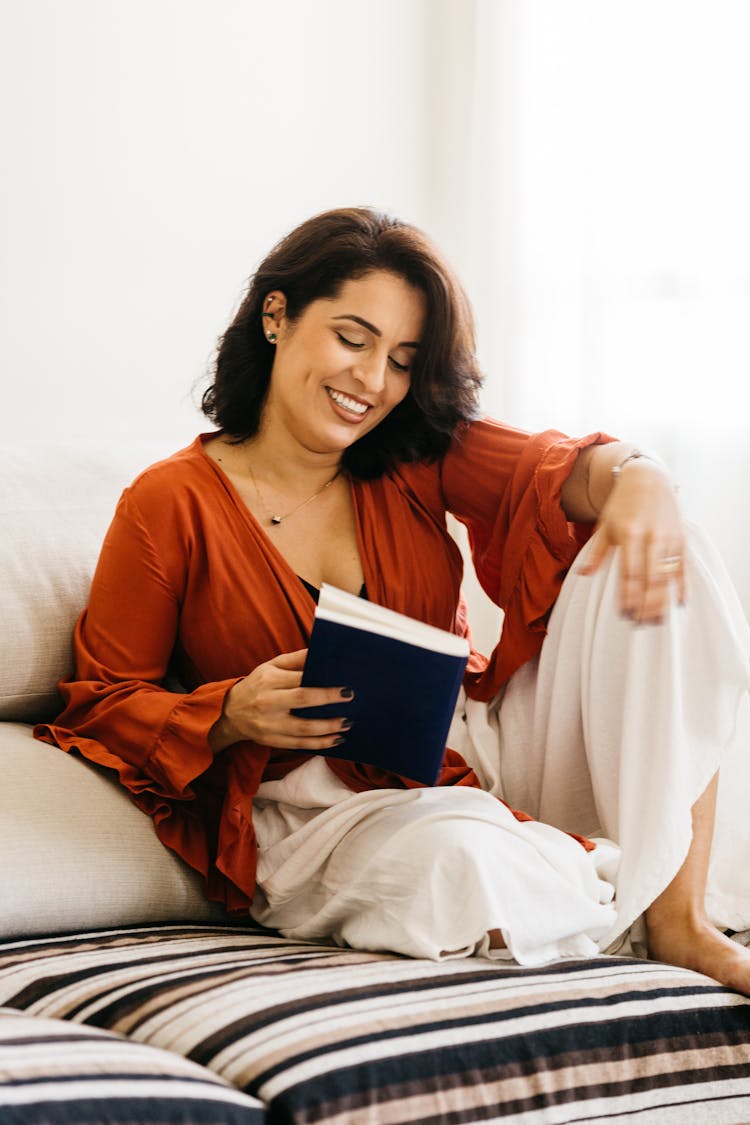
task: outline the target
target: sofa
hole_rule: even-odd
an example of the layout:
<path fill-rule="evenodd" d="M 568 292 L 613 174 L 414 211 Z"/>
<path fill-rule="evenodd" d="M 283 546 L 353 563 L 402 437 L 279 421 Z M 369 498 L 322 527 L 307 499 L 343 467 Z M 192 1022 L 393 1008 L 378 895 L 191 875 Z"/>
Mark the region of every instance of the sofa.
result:
<path fill-rule="evenodd" d="M 339 1125 L 490 1122 L 737 1125 L 750 1122 L 750 1000 L 690 971 L 620 956 L 568 961 L 533 969 L 475 958 L 438 963 L 291 941 L 242 919 L 229 918 L 203 898 L 199 877 L 157 841 L 152 825 L 106 772 L 33 739 L 33 723 L 51 718 L 59 706 L 56 681 L 71 670 L 71 633 L 88 588 L 102 538 L 120 490 L 159 449 L 22 442 L 3 445 L 0 481 L 0 994 L 0 1125 Z"/>

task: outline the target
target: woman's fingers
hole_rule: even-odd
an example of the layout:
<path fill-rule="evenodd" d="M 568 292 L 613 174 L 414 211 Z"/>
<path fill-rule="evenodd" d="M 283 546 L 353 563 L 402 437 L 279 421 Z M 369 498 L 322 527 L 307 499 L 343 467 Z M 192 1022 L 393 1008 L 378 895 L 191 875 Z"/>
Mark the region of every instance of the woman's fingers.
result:
<path fill-rule="evenodd" d="M 303 649 L 281 654 L 269 662 L 269 665 L 277 667 L 280 669 L 302 672 L 307 654 L 307 648 Z"/>
<path fill-rule="evenodd" d="M 346 715 L 347 704 L 353 697 L 353 691 L 346 685 L 329 688 L 302 688 L 301 682 L 306 650 L 283 654 L 261 665 L 231 689 L 224 709 L 239 737 L 276 748 L 290 749 L 295 748 L 317 750 L 331 748 L 340 743 L 351 724 Z M 293 714 L 296 709 L 320 707 L 331 704 L 341 708 L 341 713 L 331 718 L 308 718 Z"/>
<path fill-rule="evenodd" d="M 645 574 L 645 561 L 642 543 L 635 537 L 629 537 L 622 543 L 620 555 L 620 604 L 621 612 L 624 616 L 634 620 L 638 620 L 642 605 Z"/>
<path fill-rule="evenodd" d="M 684 602 L 685 584 L 684 561 L 684 549 L 681 543 L 670 543 L 665 540 L 634 536 L 623 543 L 621 554 L 621 610 L 623 615 L 640 624 L 661 622 L 668 610 L 676 587 L 678 599 Z"/>
<path fill-rule="evenodd" d="M 268 735 L 274 740 L 260 743 L 266 745 L 271 745 L 275 748 L 309 750 L 325 750 L 343 744 L 346 739 L 346 733 L 351 727 L 351 723 L 347 720 L 337 717 L 335 719 L 321 720 L 298 718 L 282 724 Z"/>
<path fill-rule="evenodd" d="M 586 562 L 578 567 L 579 573 L 583 575 L 592 575 L 597 571 L 612 548 L 607 536 L 603 530 L 599 529 L 593 536 L 590 542 Z"/>
<path fill-rule="evenodd" d="M 281 747 L 321 748 L 339 744 L 352 724 L 346 713 L 346 705 L 354 697 L 350 688 L 306 688 L 298 687 L 288 691 L 279 691 L 275 702 L 279 710 L 274 714 L 269 714 L 268 733 L 275 740 L 270 744 Z M 323 707 L 332 704 L 341 708 L 341 713 L 331 717 L 320 718 L 300 716 L 294 713 L 300 709 Z"/>
<path fill-rule="evenodd" d="M 652 538 L 639 529 L 623 535 L 619 543 L 612 542 L 604 528 L 600 528 L 592 539 L 586 562 L 578 568 L 581 575 L 592 575 L 598 570 L 609 553 L 617 545 L 620 549 L 620 607 L 622 615 L 640 624 L 657 623 L 663 620 L 670 604 L 675 595 L 679 604 L 684 604 L 686 599 L 686 571 L 684 557 L 684 543 L 678 539 Z"/>

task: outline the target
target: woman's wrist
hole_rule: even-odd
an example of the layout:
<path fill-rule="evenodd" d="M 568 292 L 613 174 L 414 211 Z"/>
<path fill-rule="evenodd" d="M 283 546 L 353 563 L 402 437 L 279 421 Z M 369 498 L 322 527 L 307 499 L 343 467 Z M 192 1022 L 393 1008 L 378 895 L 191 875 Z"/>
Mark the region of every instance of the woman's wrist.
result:
<path fill-rule="evenodd" d="M 211 729 L 208 735 L 208 741 L 212 752 L 216 754 L 242 739 L 241 733 L 232 719 L 232 693 L 237 687 L 236 683 L 226 694 L 222 713 Z"/>
<path fill-rule="evenodd" d="M 613 466 L 610 471 L 613 478 L 616 480 L 620 477 L 622 471 L 626 465 L 635 460 L 643 460 L 650 461 L 654 463 L 658 463 L 654 457 L 636 448 L 629 453 L 619 462 Z"/>
<path fill-rule="evenodd" d="M 622 476 L 643 470 L 657 473 L 664 478 L 669 476 L 668 469 L 660 458 L 639 448 L 630 446 L 623 447 L 620 443 L 613 443 L 608 445 L 596 446 L 587 466 L 586 483 L 586 492 L 589 505 L 597 517 L 601 512 L 615 487 Z"/>

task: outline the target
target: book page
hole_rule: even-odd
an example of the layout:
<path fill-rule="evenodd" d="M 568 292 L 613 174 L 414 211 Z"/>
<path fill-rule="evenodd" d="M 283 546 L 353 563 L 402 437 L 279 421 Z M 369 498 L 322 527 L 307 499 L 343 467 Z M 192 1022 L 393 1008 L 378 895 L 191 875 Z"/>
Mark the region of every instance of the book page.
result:
<path fill-rule="evenodd" d="M 409 617 L 323 582 L 315 616 L 343 625 L 348 625 L 383 636 L 389 637 L 433 651 L 459 656 L 467 656 L 469 652 L 469 643 L 467 639 Z"/>

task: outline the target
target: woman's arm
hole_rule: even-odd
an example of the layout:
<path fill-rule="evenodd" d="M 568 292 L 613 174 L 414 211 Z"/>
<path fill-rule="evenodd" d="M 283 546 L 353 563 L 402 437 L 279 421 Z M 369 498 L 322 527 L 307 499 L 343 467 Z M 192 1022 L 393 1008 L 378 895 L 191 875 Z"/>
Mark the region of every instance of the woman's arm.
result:
<path fill-rule="evenodd" d="M 226 695 L 238 677 L 201 685 L 186 694 L 168 690 L 165 683 L 178 631 L 180 591 L 173 577 L 180 568 L 166 565 L 153 543 L 149 521 L 134 500 L 132 487 L 123 494 L 104 541 L 90 592 L 88 607 L 77 623 L 75 634 L 75 676 L 59 684 L 65 707 L 53 724 L 37 728 L 37 735 L 67 750 L 73 749 L 119 773 L 122 781 L 135 792 L 190 799 L 193 795 L 192 782 L 209 768 L 214 758 L 206 737 L 221 715 Z M 174 543 L 173 557 L 180 555 L 179 539 L 170 525 L 167 538 Z M 161 499 L 162 522 L 168 523 L 169 505 Z"/>
<path fill-rule="evenodd" d="M 127 775 L 139 789 L 188 800 L 193 794 L 191 783 L 211 766 L 215 754 L 235 742 L 248 741 L 267 747 L 325 750 L 336 744 L 344 727 L 347 699 L 334 689 L 300 688 L 304 651 L 257 663 L 246 676 L 209 679 L 183 694 L 166 689 L 165 681 L 177 640 L 186 588 L 190 585 L 191 564 L 197 572 L 204 568 L 197 526 L 181 531 L 166 489 L 139 489 L 146 502 L 140 505 L 130 489 L 123 495 L 105 539 L 90 592 L 89 606 L 77 624 L 75 639 L 76 676 L 60 685 L 66 707 L 55 723 L 38 732 L 66 749 L 78 748 L 94 760 Z M 316 706 L 333 702 L 342 704 L 341 719 L 300 719 L 289 713 L 291 707 Z M 206 640 L 216 631 L 215 604 L 195 605 L 195 594 L 190 609 L 193 621 L 203 618 Z M 194 625 L 193 646 L 201 642 Z"/>
<path fill-rule="evenodd" d="M 561 502 L 561 492 L 587 447 L 602 446 L 611 439 L 598 432 L 576 440 L 556 431 L 531 434 L 484 417 L 458 433 L 439 468 L 442 507 L 462 522 L 468 530 L 473 562 L 479 583 L 490 598 L 503 609 L 502 638 L 489 657 L 485 670 L 466 674 L 465 686 L 472 698 L 490 699 L 515 671 L 539 652 L 546 633 L 548 619 L 566 576 L 583 544 L 591 535 L 595 513 L 586 506 L 582 523 L 568 519 Z"/>
<path fill-rule="evenodd" d="M 662 619 L 670 601 L 673 582 L 680 602 L 685 601 L 684 529 L 673 483 L 667 470 L 659 461 L 636 450 L 632 446 L 619 442 L 593 446 L 583 450 L 562 490 L 561 499 L 566 516 L 573 521 L 597 520 L 597 532 L 589 561 L 582 573 L 594 573 L 612 548 L 621 547 L 621 608 L 624 615 L 639 623 L 657 623 Z"/>

